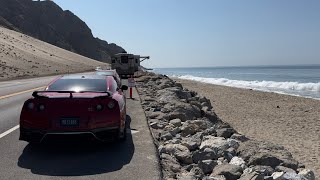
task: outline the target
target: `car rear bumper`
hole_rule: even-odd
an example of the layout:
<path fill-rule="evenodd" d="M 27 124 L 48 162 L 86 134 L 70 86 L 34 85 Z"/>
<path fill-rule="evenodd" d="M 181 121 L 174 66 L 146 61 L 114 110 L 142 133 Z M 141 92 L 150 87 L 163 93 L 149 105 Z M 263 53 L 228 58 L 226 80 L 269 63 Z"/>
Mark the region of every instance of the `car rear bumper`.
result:
<path fill-rule="evenodd" d="M 49 131 L 36 129 L 32 129 L 24 128 L 20 127 L 20 135 L 19 140 L 21 140 L 34 143 L 40 143 L 45 140 L 43 139 L 50 138 L 54 138 L 64 136 L 62 137 L 71 136 L 83 136 L 90 137 L 102 142 L 113 141 L 118 136 L 119 132 L 119 127 L 111 127 L 103 128 L 93 129 L 89 131 Z"/>

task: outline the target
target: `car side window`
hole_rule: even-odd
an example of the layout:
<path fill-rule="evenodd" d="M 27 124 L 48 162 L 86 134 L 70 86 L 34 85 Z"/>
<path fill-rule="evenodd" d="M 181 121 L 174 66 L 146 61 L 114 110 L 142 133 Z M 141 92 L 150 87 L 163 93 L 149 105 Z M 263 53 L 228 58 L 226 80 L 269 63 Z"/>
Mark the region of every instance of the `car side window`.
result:
<path fill-rule="evenodd" d="M 117 83 L 114 79 L 113 77 L 111 86 L 109 86 L 109 91 L 113 92 L 117 91 L 118 87 Z"/>

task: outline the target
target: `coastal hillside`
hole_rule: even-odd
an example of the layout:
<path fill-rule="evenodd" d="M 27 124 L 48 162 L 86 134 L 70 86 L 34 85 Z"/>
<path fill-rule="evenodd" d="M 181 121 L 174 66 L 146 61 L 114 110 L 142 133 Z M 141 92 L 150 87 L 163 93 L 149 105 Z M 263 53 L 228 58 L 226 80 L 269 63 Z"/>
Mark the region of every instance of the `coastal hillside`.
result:
<path fill-rule="evenodd" d="M 96 66 L 106 67 L 110 65 L 82 56 L 60 48 L 26 35 L 6 28 L 0 27 L 0 81 L 19 78 L 33 77 L 66 73 L 88 71 L 93 70 Z"/>
<path fill-rule="evenodd" d="M 93 37 L 91 30 L 83 21 L 71 12 L 67 10 L 65 11 L 52 1 L 14 0 L 0 0 L 0 26 L 3 26 L 12 30 L 19 31 L 59 47 L 82 55 L 99 61 L 110 63 L 110 58 L 113 54 L 126 51 L 123 48 L 113 43 L 109 43 L 98 38 Z"/>

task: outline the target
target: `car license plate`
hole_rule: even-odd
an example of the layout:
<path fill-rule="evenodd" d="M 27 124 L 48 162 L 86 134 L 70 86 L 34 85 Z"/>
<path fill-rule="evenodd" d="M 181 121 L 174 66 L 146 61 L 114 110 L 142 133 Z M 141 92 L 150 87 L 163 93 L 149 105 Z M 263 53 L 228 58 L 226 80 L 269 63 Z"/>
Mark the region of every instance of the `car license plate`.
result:
<path fill-rule="evenodd" d="M 72 127 L 79 126 L 79 118 L 61 118 L 60 122 L 61 126 L 70 126 Z"/>

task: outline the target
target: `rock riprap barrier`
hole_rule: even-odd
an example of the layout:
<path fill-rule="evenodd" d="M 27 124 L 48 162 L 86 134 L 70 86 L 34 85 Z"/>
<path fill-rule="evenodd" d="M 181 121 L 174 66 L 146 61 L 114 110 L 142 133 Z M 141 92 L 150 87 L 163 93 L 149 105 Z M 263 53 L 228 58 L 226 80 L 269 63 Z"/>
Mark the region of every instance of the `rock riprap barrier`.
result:
<path fill-rule="evenodd" d="M 313 171 L 307 169 L 293 158 L 291 154 L 284 147 L 267 142 L 263 142 L 249 139 L 240 134 L 229 125 L 221 120 L 214 112 L 210 100 L 194 92 L 183 88 L 181 84 L 177 83 L 171 79 L 164 75 L 160 75 L 148 72 L 140 73 L 140 77 L 136 78 L 137 83 L 137 87 L 153 138 L 158 150 L 164 179 L 184 179 L 191 180 L 195 179 L 210 180 L 234 180 L 238 179 L 245 180 L 311 180 L 316 179 Z"/>

